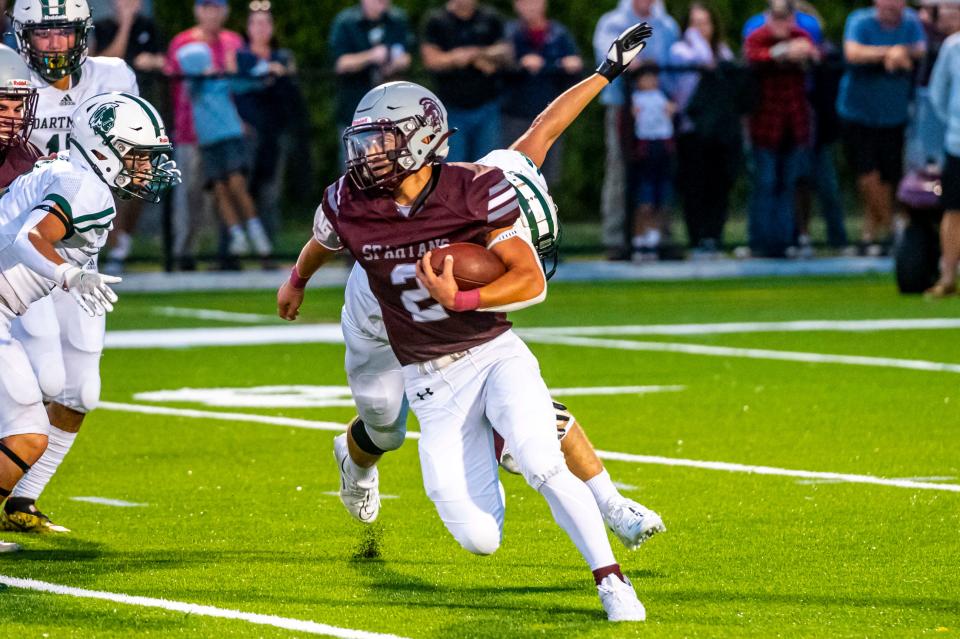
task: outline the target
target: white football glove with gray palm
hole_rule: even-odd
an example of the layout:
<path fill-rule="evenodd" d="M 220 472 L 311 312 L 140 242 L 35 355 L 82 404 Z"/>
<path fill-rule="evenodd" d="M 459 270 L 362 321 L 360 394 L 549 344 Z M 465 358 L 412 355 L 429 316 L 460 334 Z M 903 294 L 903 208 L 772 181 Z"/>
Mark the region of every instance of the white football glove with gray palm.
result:
<path fill-rule="evenodd" d="M 113 304 L 117 302 L 118 297 L 109 285 L 121 282 L 123 278 L 106 275 L 93 271 L 87 271 L 69 264 L 59 264 L 55 271 L 56 276 L 55 280 L 63 290 L 70 293 L 80 307 L 91 317 L 103 315 L 114 310 Z"/>
<path fill-rule="evenodd" d="M 611 82 L 626 69 L 646 46 L 646 42 L 653 33 L 652 27 L 645 22 L 634 25 L 627 29 L 616 38 L 608 50 L 606 60 L 597 68 L 597 73 L 605 77 Z"/>
<path fill-rule="evenodd" d="M 158 165 L 158 169 L 165 171 L 173 175 L 173 181 L 170 186 L 176 186 L 182 184 L 182 174 L 175 161 L 166 155 L 161 155 L 160 162 Z"/>

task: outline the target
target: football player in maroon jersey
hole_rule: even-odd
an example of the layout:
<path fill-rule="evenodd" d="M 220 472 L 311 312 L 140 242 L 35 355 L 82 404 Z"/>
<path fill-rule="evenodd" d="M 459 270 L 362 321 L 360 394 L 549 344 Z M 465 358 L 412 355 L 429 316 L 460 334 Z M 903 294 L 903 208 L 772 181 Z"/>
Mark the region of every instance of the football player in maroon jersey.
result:
<path fill-rule="evenodd" d="M 446 526 L 463 547 L 478 554 L 490 554 L 500 545 L 504 508 L 494 457 L 492 427 L 504 436 L 525 479 L 546 498 L 558 523 L 569 534 L 594 572 L 602 602 L 610 620 L 643 620 L 646 614 L 629 581 L 621 574 L 603 530 L 602 518 L 589 489 L 568 470 L 556 439 L 556 412 L 533 356 L 512 332 L 503 312 L 536 303 L 545 297 L 546 276 L 538 258 L 553 222 L 531 212 L 529 193 L 535 199 L 540 190 L 524 161 L 535 171 L 552 143 L 592 98 L 638 54 L 651 31 L 643 24 L 625 31 L 612 45 L 607 59 L 595 75 L 569 91 L 564 108 L 548 110 L 512 148 L 498 163 L 442 164 L 448 135 L 445 109 L 429 91 L 409 83 L 391 83 L 372 90 L 357 107 L 354 123 L 344 134 L 349 172 L 326 190 L 313 238 L 305 247 L 291 280 L 277 295 L 282 317 L 295 318 L 306 280 L 333 252 L 345 245 L 363 268 L 399 366 L 401 379 L 422 428 L 420 450 L 425 486 Z M 430 249 L 461 240 L 486 245 L 507 265 L 506 275 L 476 291 L 457 291 L 450 257 L 439 277 L 429 266 Z M 376 444 L 374 433 L 351 430 L 351 436 Z M 338 451 L 338 460 L 343 467 L 349 456 Z"/>
<path fill-rule="evenodd" d="M 30 82 L 30 71 L 17 53 L 8 47 L 0 44 L 0 188 L 6 188 L 18 176 L 31 170 L 36 162 L 41 156 L 41 152 L 29 140 L 36 112 L 38 97 L 37 90 Z"/>

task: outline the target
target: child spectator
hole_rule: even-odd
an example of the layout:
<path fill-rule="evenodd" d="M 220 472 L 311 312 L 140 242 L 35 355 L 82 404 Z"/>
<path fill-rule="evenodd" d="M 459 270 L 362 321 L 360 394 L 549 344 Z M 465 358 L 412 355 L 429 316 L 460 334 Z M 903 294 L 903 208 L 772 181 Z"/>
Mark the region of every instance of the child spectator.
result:
<path fill-rule="evenodd" d="M 248 169 L 242 123 L 232 98 L 232 88 L 230 79 L 215 77 L 212 52 L 206 43 L 196 42 L 181 47 L 176 54 L 181 69 L 187 76 L 208 76 L 189 80 L 187 90 L 193 113 L 194 122 L 200 150 L 205 180 L 212 185 L 220 218 L 229 235 L 228 252 L 233 256 L 249 255 L 251 242 L 258 256 L 266 260 L 272 252 L 272 247 L 250 196 L 244 172 Z"/>
<path fill-rule="evenodd" d="M 635 88 L 631 95 L 631 107 L 634 120 L 635 158 L 633 175 L 634 211 L 632 248 L 635 256 L 644 261 L 657 258 L 665 220 L 665 209 L 670 195 L 672 175 L 671 170 L 673 155 L 673 118 L 675 107 L 660 90 L 657 70 L 644 67 L 637 76 Z"/>

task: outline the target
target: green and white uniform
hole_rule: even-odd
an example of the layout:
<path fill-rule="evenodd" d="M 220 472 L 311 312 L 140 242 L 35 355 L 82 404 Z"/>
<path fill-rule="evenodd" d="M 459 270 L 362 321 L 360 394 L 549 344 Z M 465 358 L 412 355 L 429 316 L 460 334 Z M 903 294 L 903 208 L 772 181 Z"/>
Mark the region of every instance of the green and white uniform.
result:
<path fill-rule="evenodd" d="M 15 318 L 56 290 L 55 283 L 37 274 L 20 263 L 9 247 L 18 238 L 25 236 L 46 216 L 52 213 L 61 219 L 67 228 L 67 236 L 54 247 L 65 261 L 80 268 L 93 268 L 96 256 L 104 245 L 115 215 L 113 196 L 109 188 L 93 172 L 77 169 L 63 153 L 58 159 L 39 162 L 34 170 L 17 178 L 0 198 L 0 438 L 18 434 L 36 432 L 47 424 L 40 381 L 21 343 L 11 330 Z M 68 335 L 82 333 L 85 325 L 72 324 L 67 331 Z M 102 316 L 93 329 L 102 336 Z M 67 294 L 61 301 L 78 307 Z"/>
<path fill-rule="evenodd" d="M 139 96 L 137 80 L 131 68 L 121 58 L 105 57 L 93 57 L 86 60 L 78 73 L 72 77 L 70 87 L 63 91 L 49 84 L 34 72 L 31 79 L 34 86 L 38 87 L 38 105 L 35 125 L 30 139 L 44 154 L 51 154 L 66 150 L 69 133 L 73 124 L 72 117 L 78 105 L 96 95 L 113 91 L 119 91 Z"/>
<path fill-rule="evenodd" d="M 105 317 L 89 317 L 67 292 L 56 289 L 50 296 L 37 302 L 21 317 L 14 322 L 13 335 L 23 344 L 39 380 L 44 396 L 79 412 L 90 412 L 99 399 L 99 362 L 105 334 Z M 56 89 L 34 72 L 32 80 L 39 94 L 36 124 L 30 140 L 45 153 L 65 151 L 77 106 L 93 96 L 112 91 L 120 91 L 138 95 L 138 87 L 134 73 L 122 59 L 109 57 L 93 57 L 85 60 L 78 73 L 71 77 L 70 87 L 65 90 Z M 89 267 L 97 269 L 95 257 Z"/>

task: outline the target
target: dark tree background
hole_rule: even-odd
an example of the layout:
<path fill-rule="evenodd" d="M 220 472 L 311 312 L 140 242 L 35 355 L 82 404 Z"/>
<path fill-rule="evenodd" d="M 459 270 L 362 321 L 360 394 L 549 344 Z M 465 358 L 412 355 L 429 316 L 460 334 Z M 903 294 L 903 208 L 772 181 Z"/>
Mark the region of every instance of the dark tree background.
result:
<path fill-rule="evenodd" d="M 301 72 L 301 83 L 309 104 L 312 135 L 309 149 L 315 169 L 314 197 L 342 170 L 338 162 L 338 132 L 334 130 L 331 112 L 333 87 L 327 50 L 327 39 L 331 22 L 338 11 L 356 3 L 348 0 L 307 0 L 303 2 L 277 0 L 274 4 L 278 40 L 282 46 L 295 51 Z M 597 210 L 603 166 L 602 110 L 594 104 L 569 131 L 563 182 L 554 194 L 566 220 L 587 220 L 599 218 Z M 574 35 L 589 66 L 593 64 L 591 41 L 595 24 L 601 15 L 615 6 L 615 0 L 551 0 L 550 15 L 568 26 Z M 763 0 L 708 0 L 718 12 L 730 45 L 736 52 L 740 44 L 739 30 L 747 18 L 765 7 Z M 154 3 L 155 18 L 167 39 L 193 24 L 193 0 L 164 0 Z M 830 2 L 818 2 L 816 8 L 824 18 L 827 34 L 834 40 L 841 38 L 846 13 L 865 2 L 834 0 Z M 412 25 L 418 26 L 426 11 L 443 4 L 441 0 L 395 0 L 394 5 L 408 11 Z M 248 2 L 230 0 L 232 13 L 227 26 L 242 33 L 244 29 Z M 668 10 L 682 26 L 689 1 L 672 3 L 668 1 Z M 488 4 L 496 7 L 508 18 L 513 15 L 511 0 L 489 0 Z M 415 62 L 413 80 L 426 81 Z"/>

